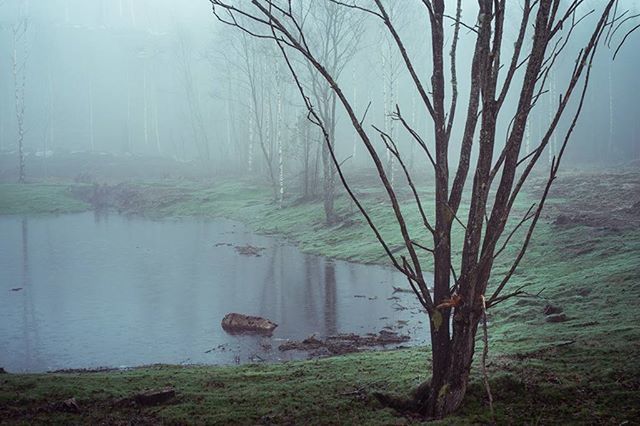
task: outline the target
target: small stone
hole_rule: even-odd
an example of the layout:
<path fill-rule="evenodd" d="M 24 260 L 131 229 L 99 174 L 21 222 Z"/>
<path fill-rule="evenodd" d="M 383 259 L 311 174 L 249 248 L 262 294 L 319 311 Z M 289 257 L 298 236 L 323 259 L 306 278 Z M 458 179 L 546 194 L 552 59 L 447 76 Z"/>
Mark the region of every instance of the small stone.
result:
<path fill-rule="evenodd" d="M 548 304 L 547 304 L 544 309 L 543 311 L 544 315 L 548 315 L 559 314 L 563 312 L 563 308 L 554 305 Z"/>
<path fill-rule="evenodd" d="M 555 225 L 560 226 L 564 226 L 569 224 L 573 222 L 573 220 L 569 217 L 565 215 L 561 214 L 555 219 L 554 224 Z"/>
<path fill-rule="evenodd" d="M 77 413 L 81 412 L 80 407 L 74 397 L 72 397 L 62 402 L 59 407 L 61 411 L 76 413 Z"/>
<path fill-rule="evenodd" d="M 7 374 L 7 371 L 3 368 L 0 367 L 0 374 Z"/>
<path fill-rule="evenodd" d="M 164 387 L 166 388 L 150 390 L 138 393 L 134 396 L 134 400 L 141 405 L 155 405 L 163 403 L 171 399 L 175 396 L 175 389 L 171 387 Z"/>
<path fill-rule="evenodd" d="M 585 297 L 589 295 L 592 291 L 590 288 L 581 288 L 577 290 L 577 294 L 580 296 Z"/>
<path fill-rule="evenodd" d="M 563 313 L 557 313 L 559 314 L 554 314 L 548 315 L 545 319 L 546 322 L 551 323 L 558 323 L 567 321 L 567 316 Z"/>

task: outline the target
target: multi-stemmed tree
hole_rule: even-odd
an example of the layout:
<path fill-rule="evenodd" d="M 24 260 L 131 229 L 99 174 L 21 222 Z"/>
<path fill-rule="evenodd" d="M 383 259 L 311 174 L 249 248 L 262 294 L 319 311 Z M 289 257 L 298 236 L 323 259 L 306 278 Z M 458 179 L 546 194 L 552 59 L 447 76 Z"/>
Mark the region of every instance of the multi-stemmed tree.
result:
<path fill-rule="evenodd" d="M 520 3 L 503 0 L 477 0 L 476 23 L 464 23 L 462 0 L 457 0 L 451 12 L 443 0 L 422 0 L 425 28 L 429 39 L 430 73 L 423 76 L 383 0 L 325 0 L 340 13 L 360 13 L 383 23 L 399 54 L 405 71 L 421 104 L 418 112 L 431 120 L 433 133 L 430 137 L 416 130 L 397 104 L 392 116 L 423 152 L 434 173 L 434 218 L 428 213 L 419 187 L 407 167 L 392 135 L 378 128 L 366 129 L 363 122 L 322 50 L 309 41 L 307 15 L 301 15 L 290 0 L 210 0 L 217 19 L 261 39 L 270 39 L 277 45 L 306 104 L 310 120 L 319 126 L 324 135 L 325 146 L 344 185 L 392 263 L 402 273 L 429 316 L 432 349 L 431 380 L 416 396 L 416 408 L 429 418 L 442 418 L 460 407 L 467 388 L 478 327 L 490 307 L 522 293 L 521 289 L 508 290 L 508 282 L 523 258 L 583 105 L 595 54 L 616 19 L 615 0 L 603 1 L 597 11 L 586 10 L 581 0 L 524 0 Z M 300 60 L 319 75 L 348 117 L 375 166 L 405 246 L 402 252 L 391 248 L 346 179 L 335 152 L 333 123 L 305 83 Z M 549 81 L 560 57 L 573 55 L 566 46 L 576 45 L 578 33 L 587 35 L 573 58 L 573 66 L 566 73 L 557 72 L 550 121 L 538 139 L 531 141 L 530 152 L 523 153 L 528 118 L 541 99 L 548 95 Z M 515 201 L 556 134 L 560 142 L 557 153 L 553 158 L 543 193 L 522 217 L 509 222 Z M 394 185 L 390 181 L 385 163 L 374 146 L 374 138 L 381 138 L 403 174 L 422 219 L 420 229 L 413 229 L 407 222 Z M 458 39 L 462 27 L 475 38 L 470 67 L 463 71 L 456 67 Z M 492 278 L 494 262 L 517 237 L 522 239 L 505 275 Z M 426 257 L 433 257 L 434 286 L 429 290 L 425 276 Z M 506 16 L 518 22 L 515 38 L 509 41 L 504 29 Z M 454 133 L 461 147 L 455 165 L 449 158 Z M 459 80 L 465 78 L 467 92 L 463 111 L 459 96 Z M 459 247 L 452 247 L 454 225 L 465 235 Z M 469 209 L 460 209 L 464 190 L 470 190 Z M 432 243 L 426 244 L 416 237 L 428 233 Z M 451 254 L 461 252 L 459 263 Z M 506 141 L 499 136 L 506 131 Z"/>

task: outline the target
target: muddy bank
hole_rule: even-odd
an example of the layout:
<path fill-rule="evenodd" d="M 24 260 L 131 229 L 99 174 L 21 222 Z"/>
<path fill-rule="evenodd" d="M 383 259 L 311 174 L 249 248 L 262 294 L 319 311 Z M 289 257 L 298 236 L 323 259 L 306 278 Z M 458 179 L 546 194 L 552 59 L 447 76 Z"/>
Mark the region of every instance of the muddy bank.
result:
<path fill-rule="evenodd" d="M 349 353 L 360 352 L 367 350 L 389 346 L 397 348 L 400 345 L 410 340 L 410 336 L 406 335 L 401 335 L 395 332 L 386 330 L 382 330 L 377 334 L 368 334 L 363 336 L 351 333 L 328 336 L 323 340 L 317 338 L 313 335 L 301 341 L 289 341 L 280 345 L 278 349 L 283 352 L 293 350 L 307 352 L 311 358 L 333 355 L 340 355 Z"/>
<path fill-rule="evenodd" d="M 613 233 L 625 230 L 636 229 L 640 226 L 640 173 L 632 171 L 623 172 L 577 173 L 562 174 L 553 184 L 548 202 L 543 213 L 544 217 L 555 226 L 563 229 L 579 226 L 584 226 L 608 233 Z M 541 178 L 534 181 L 530 192 L 534 198 L 539 198 L 546 182 Z"/>
<path fill-rule="evenodd" d="M 76 198 L 89 204 L 96 210 L 113 209 L 119 213 L 132 214 L 143 214 L 147 212 L 156 212 L 161 209 L 174 205 L 179 202 L 190 199 L 183 189 L 167 186 L 139 186 L 127 183 L 121 183 L 116 185 L 102 184 L 97 184 L 82 186 L 76 186 L 72 188 L 72 195 Z"/>

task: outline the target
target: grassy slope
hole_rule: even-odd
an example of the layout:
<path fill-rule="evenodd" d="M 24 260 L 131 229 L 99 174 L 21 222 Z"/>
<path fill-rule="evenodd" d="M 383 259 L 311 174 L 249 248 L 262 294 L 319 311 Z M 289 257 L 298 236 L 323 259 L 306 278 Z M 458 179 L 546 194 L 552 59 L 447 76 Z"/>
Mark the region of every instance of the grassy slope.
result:
<path fill-rule="evenodd" d="M 640 229 L 612 232 L 583 227 L 558 228 L 546 222 L 540 224 L 528 254 L 511 285 L 529 284 L 531 294 L 543 290 L 543 299 L 512 300 L 492 310 L 490 320 L 490 368 L 498 420 L 548 424 L 575 421 L 617 424 L 640 419 L 640 368 L 634 360 L 640 355 L 640 312 L 636 309 L 640 296 Z M 77 374 L 19 375 L 0 376 L 0 418 L 11 413 L 43 419 L 79 419 L 74 415 L 39 411 L 49 402 L 76 396 L 85 409 L 82 420 L 86 422 L 108 415 L 114 420 L 137 416 L 141 420 L 257 423 L 266 415 L 278 423 L 315 421 L 334 423 L 388 423 L 401 420 L 369 398 L 348 394 L 358 388 L 404 393 L 426 377 L 424 348 L 387 352 L 359 354 L 316 361 L 264 366 L 182 368 L 178 367 L 147 368 L 124 372 Z M 224 215 L 242 220 L 261 232 L 281 233 L 299 242 L 304 250 L 336 257 L 369 262 L 384 262 L 382 254 L 366 227 L 358 221 L 347 228 L 331 229 L 322 225 L 322 209 L 320 204 L 298 204 L 282 210 L 271 204 L 266 190 L 246 183 L 224 183 L 209 187 L 181 182 L 182 201 L 176 203 L 148 202 L 154 209 L 145 212 L 154 216 Z M 110 407 L 113 399 L 141 389 L 174 384 L 180 394 L 175 404 L 140 410 Z M 465 406 L 452 423 L 481 422 L 488 420 L 478 368 L 474 368 L 473 382 Z M 374 193 L 366 199 L 383 233 L 392 235 L 395 227 Z M 563 307 L 570 321 L 558 324 L 545 323 L 542 310 L 547 302 Z M 4 198 L 8 187 L 0 184 L 0 212 L 12 212 Z M 498 278 L 505 270 L 505 263 L 498 263 L 494 275 Z M 338 205 L 344 215 L 351 209 L 344 199 Z M 154 184 L 152 193 L 161 194 L 165 184 Z M 411 223 L 419 223 L 416 213 L 408 208 Z M 173 193 L 176 183 L 165 185 Z M 504 252 L 507 260 L 516 250 Z M 61 194 L 56 186 L 52 199 Z M 137 208 L 145 213 L 144 203 Z"/>

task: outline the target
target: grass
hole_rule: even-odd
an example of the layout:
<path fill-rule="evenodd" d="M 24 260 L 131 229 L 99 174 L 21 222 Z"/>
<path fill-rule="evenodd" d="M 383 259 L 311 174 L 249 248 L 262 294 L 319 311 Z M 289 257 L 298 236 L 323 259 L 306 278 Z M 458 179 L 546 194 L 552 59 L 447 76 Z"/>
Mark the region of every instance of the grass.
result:
<path fill-rule="evenodd" d="M 404 394 L 424 380 L 426 350 L 416 348 L 386 352 L 369 352 L 319 360 L 269 365 L 255 364 L 236 367 L 200 367 L 152 366 L 127 371 L 26 375 L 7 375 L 0 377 L 0 408 L 4 420 L 19 423 L 93 424 L 100 422 L 114 423 L 139 422 L 176 424 L 400 424 L 418 420 L 403 417 L 379 404 L 370 394 L 374 391 Z M 537 424 L 621 424 L 639 419 L 638 367 L 624 358 L 625 353 L 614 348 L 598 349 L 558 347 L 547 351 L 519 356 L 492 356 L 491 379 L 498 423 Z M 480 378 L 475 368 L 466 400 L 459 413 L 437 424 L 470 424 L 487 423 L 490 419 Z M 165 386 L 174 386 L 178 395 L 170 403 L 154 407 L 121 406 L 117 400 L 143 390 Z M 64 400 L 75 396 L 82 410 L 80 414 L 59 412 L 50 403 Z M 599 369 L 590 368 L 604 360 L 612 360 Z"/>
<path fill-rule="evenodd" d="M 38 214 L 69 213 L 85 211 L 90 207 L 88 204 L 73 197 L 68 184 L 0 184 L 0 214 L 4 215 L 19 214 Z"/>
<path fill-rule="evenodd" d="M 528 291 L 541 297 L 510 300 L 490 311 L 490 374 L 498 423 L 535 424 L 632 424 L 640 422 L 640 346 L 640 267 L 640 230 L 634 227 L 618 230 L 580 226 L 561 227 L 551 224 L 553 217 L 568 201 L 559 197 L 550 204 L 551 215 L 540 223 L 529 251 L 510 284 L 512 289 L 526 284 Z M 426 378 L 429 348 L 414 348 L 405 350 L 365 353 L 312 361 L 233 367 L 195 367 L 155 366 L 125 371 L 27 375 L 0 375 L 0 421 L 71 423 L 122 422 L 230 424 L 288 424 L 311 423 L 345 424 L 388 424 L 414 422 L 382 407 L 370 395 L 375 391 L 405 394 Z M 225 216 L 241 220 L 260 232 L 280 234 L 298 242 L 302 250 L 344 259 L 377 263 L 386 262 L 383 253 L 348 201 L 341 198 L 336 205 L 340 214 L 352 220 L 332 228 L 324 225 L 321 203 L 291 203 L 282 209 L 271 202 L 268 190 L 248 182 L 223 182 L 211 185 L 183 181 L 135 185 L 148 197 L 128 212 L 156 217 Z M 70 197 L 64 186 L 30 184 L 23 194 L 15 185 L 0 185 L 0 213 L 74 211 L 83 205 Z M 469 394 L 460 412 L 442 424 L 476 424 L 490 421 L 478 366 L 474 366 Z M 114 401 L 139 390 L 172 385 L 179 394 L 171 404 L 146 408 L 114 406 Z M 399 244 L 395 226 L 375 190 L 364 198 L 383 235 L 389 236 L 392 246 Z M 83 410 L 81 414 L 62 413 L 51 408 L 50 403 L 75 396 Z M 507 269 L 507 261 L 515 255 L 517 247 L 509 247 L 495 265 L 491 286 L 495 286 Z M 547 323 L 542 312 L 547 303 L 561 307 L 569 319 L 562 323 Z M 419 226 L 419 217 L 406 198 L 404 206 L 410 224 Z M 524 198 L 516 208 L 524 211 L 529 202 Z M 37 206 L 40 199 L 47 206 Z"/>

